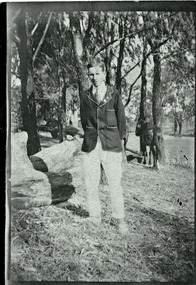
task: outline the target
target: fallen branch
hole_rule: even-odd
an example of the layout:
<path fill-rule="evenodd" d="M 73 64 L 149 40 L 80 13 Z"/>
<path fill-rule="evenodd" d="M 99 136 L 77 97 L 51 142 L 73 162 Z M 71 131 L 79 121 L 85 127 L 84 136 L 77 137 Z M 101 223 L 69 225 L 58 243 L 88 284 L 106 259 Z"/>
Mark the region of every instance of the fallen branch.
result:
<path fill-rule="evenodd" d="M 142 153 L 138 151 L 134 150 L 131 149 L 126 147 L 126 150 L 134 154 L 134 156 L 139 157 L 143 157 Z"/>

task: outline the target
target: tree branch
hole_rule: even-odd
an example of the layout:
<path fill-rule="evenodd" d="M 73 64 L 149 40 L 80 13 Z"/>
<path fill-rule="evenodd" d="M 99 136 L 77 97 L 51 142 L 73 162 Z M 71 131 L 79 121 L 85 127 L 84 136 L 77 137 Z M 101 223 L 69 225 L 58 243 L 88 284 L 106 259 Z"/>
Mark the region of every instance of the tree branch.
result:
<path fill-rule="evenodd" d="M 39 43 L 33 56 L 33 61 L 32 59 L 33 63 L 34 63 L 35 60 L 39 51 L 44 40 L 49 26 L 51 20 L 52 14 L 52 12 L 50 12 L 47 23 L 45 27 L 44 31 Z"/>
<path fill-rule="evenodd" d="M 18 48 L 20 44 L 20 40 L 18 36 L 17 38 L 17 35 L 14 34 L 12 30 L 10 34 L 10 39 L 15 43 Z"/>
<path fill-rule="evenodd" d="M 147 59 L 150 55 L 156 51 L 156 49 L 157 49 L 163 45 L 169 40 L 171 36 L 169 37 L 165 40 L 157 45 L 148 52 L 143 59 L 142 62 Z M 142 70 L 141 70 L 138 76 L 132 84 L 130 88 L 128 99 L 125 105 L 126 108 L 128 104 L 129 104 L 130 100 L 133 87 L 138 80 L 141 76 L 142 74 Z M 128 74 L 127 72 L 126 76 Z M 139 65 L 139 62 L 138 63 Z"/>
<path fill-rule="evenodd" d="M 185 49 L 181 51 L 176 51 L 176 50 L 165 56 L 160 59 L 162 60 L 166 59 L 172 56 L 174 57 L 182 54 L 188 51 L 189 52 L 193 52 L 196 50 L 194 49 L 189 49 L 191 50 Z"/>
<path fill-rule="evenodd" d="M 134 68 L 135 68 L 140 64 L 141 60 L 139 60 L 136 64 L 125 73 L 121 78 L 122 81 Z"/>
<path fill-rule="evenodd" d="M 12 70 L 11 69 L 11 74 L 13 74 L 16 78 L 20 79 L 20 78 L 19 74 L 18 74 Z"/>
<path fill-rule="evenodd" d="M 12 18 L 10 26 L 11 25 L 12 26 L 14 22 L 18 17 L 20 15 L 21 9 L 20 9 L 16 11 L 13 18 Z"/>
<path fill-rule="evenodd" d="M 116 39 L 108 43 L 103 47 L 95 53 L 93 57 L 97 56 L 98 54 L 104 50 L 109 46 L 114 44 L 115 43 L 119 41 L 119 42 L 126 38 L 131 37 L 131 36 L 139 34 L 148 30 L 150 30 L 156 25 L 160 22 L 166 19 L 162 19 L 162 18 L 158 20 L 155 23 L 149 27 L 145 28 L 142 28 L 132 33 L 125 35 L 125 36 L 118 39 Z"/>
<path fill-rule="evenodd" d="M 31 38 L 33 36 L 39 24 L 39 21 L 41 17 L 42 13 L 41 11 L 38 17 L 38 21 L 35 25 L 32 31 L 31 32 Z"/>
<path fill-rule="evenodd" d="M 88 27 L 87 28 L 83 39 L 83 43 L 85 46 L 87 38 L 89 37 L 90 31 L 93 25 L 93 19 L 94 13 L 92 10 L 89 15 Z"/>
<path fill-rule="evenodd" d="M 163 45 L 169 40 L 171 36 L 169 37 L 165 40 L 157 45 L 157 46 L 153 48 L 148 52 L 144 58 L 146 60 L 150 55 L 156 51 L 156 49 L 157 49 Z M 134 68 L 140 64 L 141 60 L 139 61 L 129 70 L 125 73 L 121 79 L 124 79 Z"/>
<path fill-rule="evenodd" d="M 133 83 L 131 84 L 129 94 L 128 99 L 125 105 L 125 107 L 127 107 L 130 101 L 131 97 L 132 90 L 135 84 L 141 76 L 142 74 L 142 70 L 140 73 Z"/>

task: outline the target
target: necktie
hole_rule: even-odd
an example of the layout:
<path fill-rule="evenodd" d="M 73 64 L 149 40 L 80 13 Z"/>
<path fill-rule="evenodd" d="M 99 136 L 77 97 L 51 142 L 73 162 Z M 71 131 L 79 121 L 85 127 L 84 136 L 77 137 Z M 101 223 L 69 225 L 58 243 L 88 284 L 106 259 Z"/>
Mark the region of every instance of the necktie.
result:
<path fill-rule="evenodd" d="M 96 88 L 95 97 L 98 103 L 102 102 L 101 101 L 101 97 L 99 91 L 98 93 L 98 88 Z"/>

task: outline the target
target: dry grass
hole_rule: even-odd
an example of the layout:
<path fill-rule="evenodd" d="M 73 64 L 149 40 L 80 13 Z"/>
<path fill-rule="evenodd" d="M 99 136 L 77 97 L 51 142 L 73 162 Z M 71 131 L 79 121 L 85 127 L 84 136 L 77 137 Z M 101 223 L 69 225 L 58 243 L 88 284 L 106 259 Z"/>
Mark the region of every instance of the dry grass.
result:
<path fill-rule="evenodd" d="M 86 195 L 84 185 L 80 185 L 76 190 L 76 195 L 70 200 L 72 204 L 52 205 L 48 207 L 33 208 L 26 211 L 22 210 L 12 214 L 11 237 L 11 263 L 10 270 L 12 281 L 108 281 L 112 282 L 116 281 L 139 282 L 147 281 L 172 282 L 193 282 L 194 272 L 194 170 L 177 158 L 176 161 L 171 161 L 165 166 L 156 171 L 133 162 L 124 166 L 123 185 L 125 201 L 126 219 L 130 233 L 126 236 L 121 236 L 115 227 L 109 224 L 111 213 L 109 192 L 106 186 L 100 186 L 100 196 L 102 207 L 102 224 L 98 226 L 89 222 L 86 207 Z M 81 157 L 76 160 L 79 165 Z M 48 143 L 46 138 L 44 144 Z"/>
<path fill-rule="evenodd" d="M 66 208 L 66 204 L 62 207 L 52 205 L 48 207 L 36 208 L 32 209 L 27 212 L 21 211 L 12 215 L 11 262 L 11 280 L 40 281 L 44 280 L 53 281 L 131 281 L 139 282 L 144 281 L 182 281 L 191 282 L 193 278 L 193 244 L 194 240 L 193 219 L 193 182 L 191 186 L 193 173 L 188 169 L 173 167 L 164 167 L 159 171 L 154 171 L 140 165 L 130 163 L 126 165 L 123 179 L 126 213 L 126 219 L 130 232 L 128 236 L 124 237 L 120 235 L 115 227 L 110 225 L 110 203 L 107 188 L 101 186 L 100 193 L 103 209 L 102 223 L 99 227 L 89 222 L 87 218 L 88 214 L 85 210 L 85 204 Z M 85 196 L 85 191 L 82 186 L 78 191 L 81 197 Z"/>

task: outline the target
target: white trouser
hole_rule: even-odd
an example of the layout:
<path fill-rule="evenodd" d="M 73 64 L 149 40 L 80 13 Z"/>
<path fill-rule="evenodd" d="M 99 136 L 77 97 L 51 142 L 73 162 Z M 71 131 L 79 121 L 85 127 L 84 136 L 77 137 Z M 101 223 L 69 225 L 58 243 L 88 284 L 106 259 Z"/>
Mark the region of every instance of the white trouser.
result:
<path fill-rule="evenodd" d="M 101 142 L 98 140 L 97 144 L 95 149 L 89 153 L 84 153 L 83 165 L 84 177 L 87 193 L 87 199 L 89 214 L 90 217 L 101 218 L 101 208 L 98 188 L 100 180 L 101 171 L 100 167 L 100 163 L 102 163 L 108 182 L 110 191 L 112 211 L 112 217 L 118 219 L 124 219 L 124 204 L 122 190 L 121 186 L 122 170 L 122 152 L 118 153 L 117 152 L 105 151 L 102 149 Z"/>

